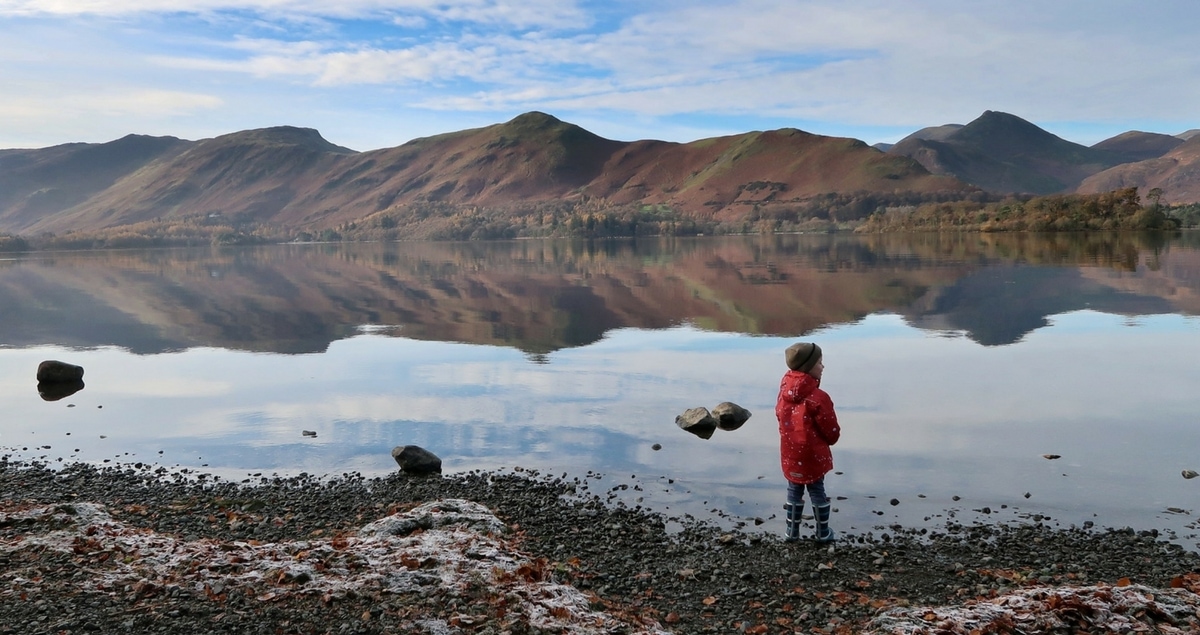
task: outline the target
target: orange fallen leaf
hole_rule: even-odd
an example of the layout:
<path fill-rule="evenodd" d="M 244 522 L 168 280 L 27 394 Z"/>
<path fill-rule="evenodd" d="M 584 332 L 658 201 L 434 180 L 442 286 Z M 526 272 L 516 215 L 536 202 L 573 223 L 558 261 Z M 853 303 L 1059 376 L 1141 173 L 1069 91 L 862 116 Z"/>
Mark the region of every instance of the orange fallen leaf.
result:
<path fill-rule="evenodd" d="M 713 596 L 708 596 L 702 600 L 702 603 L 707 606 L 710 606 L 717 603 L 718 599 Z"/>
<path fill-rule="evenodd" d="M 1129 586 L 1132 584 L 1131 580 L 1127 577 L 1123 577 L 1118 580 L 1116 586 L 1120 587 L 1124 587 Z"/>

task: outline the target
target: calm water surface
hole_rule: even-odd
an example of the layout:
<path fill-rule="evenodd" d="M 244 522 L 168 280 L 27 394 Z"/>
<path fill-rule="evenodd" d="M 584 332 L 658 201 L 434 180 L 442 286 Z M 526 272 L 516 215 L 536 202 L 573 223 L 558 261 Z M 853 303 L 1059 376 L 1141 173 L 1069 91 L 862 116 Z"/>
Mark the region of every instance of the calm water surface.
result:
<path fill-rule="evenodd" d="M 384 474 L 397 469 L 389 453 L 395 445 L 418 444 L 442 456 L 446 471 L 518 467 L 590 479 L 592 490 L 630 505 L 776 532 L 785 489 L 779 470 L 774 402 L 786 346 L 799 339 L 819 341 L 826 355 L 825 389 L 833 396 L 844 430 L 826 487 L 837 500 L 837 528 L 862 533 L 892 523 L 937 526 L 948 519 L 1017 521 L 1044 515 L 1049 523 L 1162 529 L 1186 546 L 1199 548 L 1200 479 L 1186 480 L 1180 471 L 1200 468 L 1200 236 L 894 236 L 892 237 L 802 236 L 584 243 L 293 245 L 258 248 L 31 254 L 0 261 L 0 449 L 16 457 L 198 468 L 235 481 L 269 474 Z M 732 400 L 754 412 L 744 428 L 701 439 L 680 430 L 673 421 L 684 409 Z M 86 388 L 54 402 L 39 397 L 33 375 L 44 358 L 84 365 Z"/>

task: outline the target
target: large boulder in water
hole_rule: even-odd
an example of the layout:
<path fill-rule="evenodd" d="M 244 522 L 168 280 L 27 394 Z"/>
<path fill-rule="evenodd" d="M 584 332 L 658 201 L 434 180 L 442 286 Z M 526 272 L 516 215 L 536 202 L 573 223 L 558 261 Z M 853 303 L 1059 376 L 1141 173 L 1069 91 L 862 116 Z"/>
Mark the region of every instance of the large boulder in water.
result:
<path fill-rule="evenodd" d="M 64 362 L 55 360 L 47 360 L 40 363 L 37 370 L 37 382 L 42 383 L 71 382 L 82 381 L 84 371 L 82 367 Z"/>
<path fill-rule="evenodd" d="M 431 452 L 415 445 L 396 446 L 391 453 L 403 472 L 411 474 L 422 475 L 442 472 L 442 462 L 440 458 Z"/>
<path fill-rule="evenodd" d="M 706 439 L 711 438 L 718 425 L 717 419 L 704 407 L 690 408 L 676 417 L 675 422 L 680 428 L 701 438 Z"/>
<path fill-rule="evenodd" d="M 733 402 L 723 402 L 714 407 L 711 413 L 718 421 L 717 425 L 721 429 L 727 431 L 738 430 L 751 416 L 751 412 Z"/>

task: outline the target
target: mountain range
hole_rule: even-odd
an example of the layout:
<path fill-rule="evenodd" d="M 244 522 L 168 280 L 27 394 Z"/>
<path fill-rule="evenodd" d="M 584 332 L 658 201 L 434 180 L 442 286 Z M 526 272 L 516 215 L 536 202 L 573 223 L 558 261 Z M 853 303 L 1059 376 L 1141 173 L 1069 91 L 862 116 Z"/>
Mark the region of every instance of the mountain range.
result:
<path fill-rule="evenodd" d="M 331 229 L 412 205 L 435 203 L 448 210 L 492 209 L 520 215 L 537 203 L 586 203 L 642 209 L 669 209 L 684 218 L 710 222 L 739 222 L 756 215 L 811 209 L 832 197 L 868 196 L 880 203 L 959 199 L 982 194 L 1096 192 L 1123 187 L 1160 188 L 1162 203 L 1200 203 L 1200 136 L 1193 130 L 1177 136 L 1131 131 L 1089 147 L 1066 141 L 1014 115 L 989 111 L 967 125 L 947 124 L 920 130 L 891 146 L 872 147 L 856 139 L 822 136 L 790 128 L 703 139 L 688 143 L 610 140 L 541 112 L 527 113 L 500 124 L 417 139 L 396 147 L 360 153 L 328 142 L 316 130 L 286 126 L 243 131 L 196 141 L 133 134 L 104 144 L 72 143 L 47 148 L 0 150 L 0 232 L 23 235 L 105 230 L 158 220 L 217 217 L 232 223 L 258 223 L 293 232 Z"/>

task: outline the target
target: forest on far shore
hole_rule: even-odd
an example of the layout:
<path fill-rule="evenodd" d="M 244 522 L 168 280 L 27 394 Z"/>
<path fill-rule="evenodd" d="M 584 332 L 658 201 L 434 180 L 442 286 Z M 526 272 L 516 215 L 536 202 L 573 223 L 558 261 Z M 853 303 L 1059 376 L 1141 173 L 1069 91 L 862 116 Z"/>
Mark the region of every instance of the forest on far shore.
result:
<path fill-rule="evenodd" d="M 216 214 L 157 220 L 99 230 L 23 236 L 0 234 L 0 253 L 58 249 L 104 249 L 206 245 L 228 245 L 309 242 L 427 240 L 492 240 L 526 238 L 595 238 L 664 235 L 678 236 L 853 231 L 861 233 L 950 231 L 961 232 L 1045 232 L 1188 229 L 1200 226 L 1200 204 L 1170 205 L 1161 203 L 1161 190 L 1152 189 L 1144 201 L 1135 187 L 1098 194 L 1066 194 L 1000 198 L 983 195 L 967 199 L 943 200 L 932 194 L 909 199 L 901 195 L 855 194 L 829 194 L 795 205 L 755 206 L 735 222 L 690 218 L 665 205 L 647 206 L 614 205 L 598 199 L 544 202 L 518 208 L 487 208 L 426 201 L 394 207 L 336 227 L 310 231 L 272 227 L 247 218 L 231 218 Z"/>
<path fill-rule="evenodd" d="M 1169 206 L 1161 204 L 1161 191 L 1156 188 L 1148 192 L 1147 201 L 1143 202 L 1136 186 L 1098 194 L 1063 194 L 1024 198 L 1012 198 L 991 202 L 958 201 L 884 210 L 874 213 L 854 229 L 859 232 L 927 231 L 1040 232 L 1105 230 L 1158 230 L 1196 227 L 1200 220 L 1200 204 Z"/>

